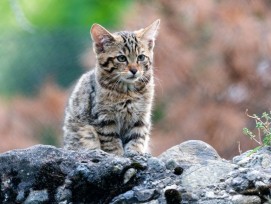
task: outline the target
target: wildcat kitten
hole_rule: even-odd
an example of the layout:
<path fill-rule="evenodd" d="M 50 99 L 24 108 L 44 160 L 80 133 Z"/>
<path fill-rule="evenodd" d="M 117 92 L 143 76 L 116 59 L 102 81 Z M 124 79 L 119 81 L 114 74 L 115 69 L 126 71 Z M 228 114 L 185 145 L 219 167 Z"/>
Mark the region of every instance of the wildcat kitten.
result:
<path fill-rule="evenodd" d="M 100 25 L 94 24 L 90 30 L 93 42 L 94 50 L 96 54 L 97 62 L 95 69 L 86 73 L 80 78 L 71 95 L 66 110 L 64 125 L 64 147 L 68 149 L 101 149 L 109 153 L 113 153 L 119 155 L 126 155 L 146 152 L 147 149 L 151 125 L 151 111 L 154 92 L 153 70 L 152 68 L 154 43 L 160 21 L 159 19 L 146 28 L 132 32 L 125 31 L 112 34 Z"/>

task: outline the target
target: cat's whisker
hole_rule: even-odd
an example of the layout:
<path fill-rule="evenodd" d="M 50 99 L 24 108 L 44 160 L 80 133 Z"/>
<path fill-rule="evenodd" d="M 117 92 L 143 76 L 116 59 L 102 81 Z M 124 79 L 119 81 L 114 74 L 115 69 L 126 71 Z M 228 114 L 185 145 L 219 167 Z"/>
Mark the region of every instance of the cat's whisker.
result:
<path fill-rule="evenodd" d="M 162 80 L 159 78 L 154 76 L 153 79 L 154 77 L 155 82 L 159 83 L 159 87 L 160 85 L 162 89 L 163 88 L 162 85 Z"/>
<path fill-rule="evenodd" d="M 142 78 L 143 83 L 146 85 L 147 85 L 147 80 L 149 79 L 145 78 L 147 77 L 143 75 Z"/>
<path fill-rule="evenodd" d="M 120 75 L 115 75 L 112 79 L 114 80 L 118 78 L 119 76 Z"/>

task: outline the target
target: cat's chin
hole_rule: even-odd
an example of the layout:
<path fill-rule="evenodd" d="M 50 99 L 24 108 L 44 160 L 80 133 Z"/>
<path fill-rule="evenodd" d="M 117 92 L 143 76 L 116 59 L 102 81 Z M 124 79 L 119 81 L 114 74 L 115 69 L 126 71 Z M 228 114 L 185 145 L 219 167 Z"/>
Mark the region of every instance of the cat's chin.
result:
<path fill-rule="evenodd" d="M 132 84 L 133 84 L 139 79 L 136 77 L 132 78 L 123 78 L 121 79 L 123 83 Z"/>

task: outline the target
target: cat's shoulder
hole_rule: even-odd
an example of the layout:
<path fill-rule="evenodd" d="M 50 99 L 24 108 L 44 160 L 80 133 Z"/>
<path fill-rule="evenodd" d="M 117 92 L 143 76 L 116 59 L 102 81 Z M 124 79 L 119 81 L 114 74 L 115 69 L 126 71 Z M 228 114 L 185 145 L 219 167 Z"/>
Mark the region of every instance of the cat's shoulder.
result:
<path fill-rule="evenodd" d="M 77 82 L 77 86 L 78 85 L 82 86 L 80 85 L 94 84 L 95 80 L 95 70 L 91 70 L 83 74 L 82 75 Z"/>
<path fill-rule="evenodd" d="M 93 92 L 91 91 L 95 90 L 95 70 L 90 70 L 82 75 L 75 84 L 73 91 L 73 92 L 76 96 L 77 97 L 81 97 L 81 93 Z"/>
<path fill-rule="evenodd" d="M 93 69 L 83 74 L 82 75 L 79 79 L 80 82 L 80 80 L 83 81 L 81 80 L 86 81 L 94 80 L 95 72 L 95 70 Z"/>

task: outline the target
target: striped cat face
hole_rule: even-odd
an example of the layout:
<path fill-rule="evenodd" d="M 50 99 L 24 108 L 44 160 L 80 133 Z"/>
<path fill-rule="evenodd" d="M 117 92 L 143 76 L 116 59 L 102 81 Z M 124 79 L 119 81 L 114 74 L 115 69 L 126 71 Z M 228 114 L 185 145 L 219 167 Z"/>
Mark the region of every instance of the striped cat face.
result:
<path fill-rule="evenodd" d="M 160 21 L 158 20 L 146 28 L 132 32 L 126 32 L 126 31 L 114 33 L 112 34 L 100 25 L 94 24 L 91 29 L 91 34 L 94 44 L 94 48 L 97 58 L 97 74 L 99 77 L 99 82 L 107 88 L 117 90 L 121 89 L 131 90 L 137 90 L 140 86 L 141 88 L 148 83 L 151 77 L 152 73 L 151 67 L 153 58 L 153 51 L 154 43 Z"/>

